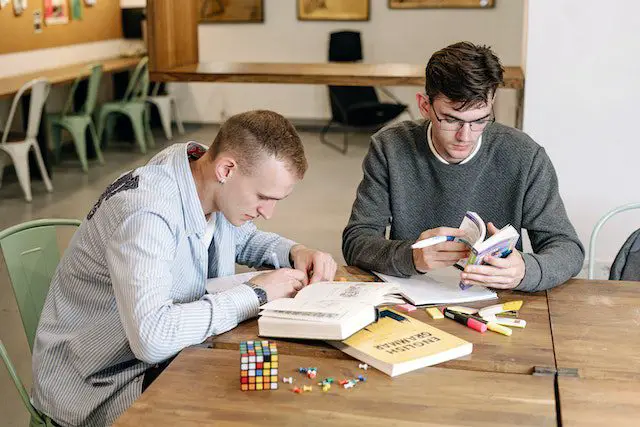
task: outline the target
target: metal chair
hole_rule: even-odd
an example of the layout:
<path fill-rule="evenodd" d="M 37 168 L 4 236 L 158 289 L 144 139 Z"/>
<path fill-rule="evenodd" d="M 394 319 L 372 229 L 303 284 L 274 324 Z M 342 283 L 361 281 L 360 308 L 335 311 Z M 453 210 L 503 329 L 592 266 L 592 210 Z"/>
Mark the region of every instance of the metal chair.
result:
<path fill-rule="evenodd" d="M 56 234 L 56 226 L 79 226 L 81 221 L 73 219 L 40 219 L 16 225 L 0 232 L 0 244 L 26 335 L 30 350 L 33 350 L 33 345 L 40 316 L 48 292 L 49 286 L 60 259 Z M 51 420 L 45 415 L 40 413 L 31 403 L 28 392 L 18 376 L 16 370 L 7 353 L 2 341 L 0 341 L 0 357 L 5 364 L 26 408 L 31 415 L 31 426 L 52 426 Z"/>
<path fill-rule="evenodd" d="M 640 209 L 640 203 L 633 203 L 617 207 L 604 215 L 595 225 L 590 238 L 589 248 L 588 271 L 588 279 L 595 279 L 595 263 L 596 241 L 601 228 L 610 218 L 619 213 L 635 209 Z"/>
<path fill-rule="evenodd" d="M 26 201 L 32 202 L 32 195 L 28 156 L 29 152 L 32 148 L 47 191 L 52 192 L 53 188 L 43 160 L 37 140 L 42 112 L 51 86 L 47 79 L 39 78 L 28 82 L 21 87 L 14 97 L 0 142 L 0 187 L 2 183 L 2 175 L 6 159 L 3 154 L 8 155 L 14 165 L 16 173 Z M 29 111 L 26 134 L 16 138 L 10 136 L 10 131 L 20 99 L 27 91 L 31 91 L 30 98 Z"/>

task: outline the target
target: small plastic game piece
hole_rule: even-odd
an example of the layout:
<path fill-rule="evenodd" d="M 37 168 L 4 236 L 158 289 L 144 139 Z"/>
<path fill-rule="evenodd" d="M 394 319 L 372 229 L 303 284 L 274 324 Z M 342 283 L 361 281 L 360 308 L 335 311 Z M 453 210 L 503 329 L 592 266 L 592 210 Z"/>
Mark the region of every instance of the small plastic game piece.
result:
<path fill-rule="evenodd" d="M 304 385 L 303 387 L 303 391 L 306 392 L 312 392 L 312 386 L 310 386 Z"/>
<path fill-rule="evenodd" d="M 365 370 L 365 371 L 368 370 L 368 365 L 365 363 L 361 364 L 363 363 L 359 364 L 359 368 Z"/>
<path fill-rule="evenodd" d="M 293 380 L 292 377 L 283 377 L 282 379 L 284 383 L 287 383 L 292 384 Z"/>

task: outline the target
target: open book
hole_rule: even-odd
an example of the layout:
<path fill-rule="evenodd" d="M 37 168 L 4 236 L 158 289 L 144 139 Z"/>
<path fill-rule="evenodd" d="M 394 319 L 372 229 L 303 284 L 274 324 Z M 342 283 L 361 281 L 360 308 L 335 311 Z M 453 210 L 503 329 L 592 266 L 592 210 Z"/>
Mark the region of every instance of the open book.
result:
<path fill-rule="evenodd" d="M 478 286 L 464 290 L 459 287 L 460 279 L 460 272 L 456 269 L 452 267 L 447 267 L 424 274 L 411 276 L 407 278 L 403 278 L 391 276 L 375 272 L 383 281 L 397 284 L 400 288 L 400 294 L 414 305 L 447 304 L 456 304 L 497 298 L 497 294 L 489 289 Z"/>
<path fill-rule="evenodd" d="M 258 323 L 260 336 L 269 337 L 340 340 L 344 339 L 376 320 L 376 306 L 401 303 L 404 301 L 396 296 L 400 287 L 391 283 L 341 282 L 317 282 L 304 288 L 293 298 L 281 298 L 270 302 L 262 306 Z"/>
<path fill-rule="evenodd" d="M 465 232 L 464 240 L 459 240 L 470 246 L 471 253 L 469 257 L 459 260 L 455 265 L 462 270 L 468 265 L 478 265 L 484 263 L 484 258 L 488 256 L 506 257 L 511 253 L 519 239 L 520 235 L 516 229 L 510 225 L 505 226 L 495 234 L 485 240 L 487 232 L 485 223 L 476 212 L 467 211 L 459 228 Z"/>
<path fill-rule="evenodd" d="M 379 320 L 356 333 L 344 341 L 329 341 L 332 345 L 355 358 L 368 364 L 393 377 L 413 370 L 443 362 L 470 354 L 472 350 L 472 344 L 420 321 L 390 309 L 380 310 Z"/>

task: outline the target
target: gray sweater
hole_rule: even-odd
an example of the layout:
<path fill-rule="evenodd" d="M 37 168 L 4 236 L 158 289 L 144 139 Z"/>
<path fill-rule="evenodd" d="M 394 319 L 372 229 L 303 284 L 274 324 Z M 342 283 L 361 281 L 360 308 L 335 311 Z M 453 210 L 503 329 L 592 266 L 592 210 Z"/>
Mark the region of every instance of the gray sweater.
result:
<path fill-rule="evenodd" d="M 342 250 L 348 264 L 397 276 L 417 275 L 410 246 L 423 231 L 441 226 L 458 227 L 467 211 L 476 211 L 485 222 L 493 222 L 499 229 L 510 223 L 517 231 L 524 227 L 529 235 L 534 253 L 523 253 L 526 270 L 524 278 L 516 290 L 539 291 L 559 285 L 578 273 L 584 260 L 584 250 L 567 215 L 558 190 L 558 180 L 552 164 L 544 149 L 525 134 L 515 129 L 495 123 L 485 129 L 480 149 L 470 161 L 464 164 L 444 164 L 437 159 L 429 148 L 426 137 L 427 121 L 406 121 L 383 129 L 372 137 L 370 149 L 363 162 L 364 177 L 359 186 L 349 222 L 343 233 Z M 385 239 L 385 227 L 390 224 L 390 239 Z M 518 250 L 522 251 L 522 239 L 517 244 Z"/>

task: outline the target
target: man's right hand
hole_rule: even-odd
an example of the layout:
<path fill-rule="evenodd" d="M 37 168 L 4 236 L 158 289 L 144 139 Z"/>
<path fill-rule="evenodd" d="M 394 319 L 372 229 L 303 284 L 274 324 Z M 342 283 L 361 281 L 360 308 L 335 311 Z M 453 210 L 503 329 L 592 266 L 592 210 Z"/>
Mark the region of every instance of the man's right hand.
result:
<path fill-rule="evenodd" d="M 434 269 L 450 266 L 456 263 L 460 259 L 469 256 L 469 249 L 464 243 L 448 242 L 444 242 L 435 245 L 420 249 L 413 249 L 413 259 L 417 272 L 425 273 Z M 449 236 L 464 237 L 465 233 L 460 228 L 441 227 L 424 231 L 420 236 L 417 241 L 436 236 Z"/>
<path fill-rule="evenodd" d="M 253 277 L 248 283 L 264 289 L 267 294 L 267 300 L 271 301 L 279 298 L 292 297 L 301 289 L 308 284 L 308 279 L 306 274 L 299 270 L 288 268 L 282 268 L 263 273 Z"/>

